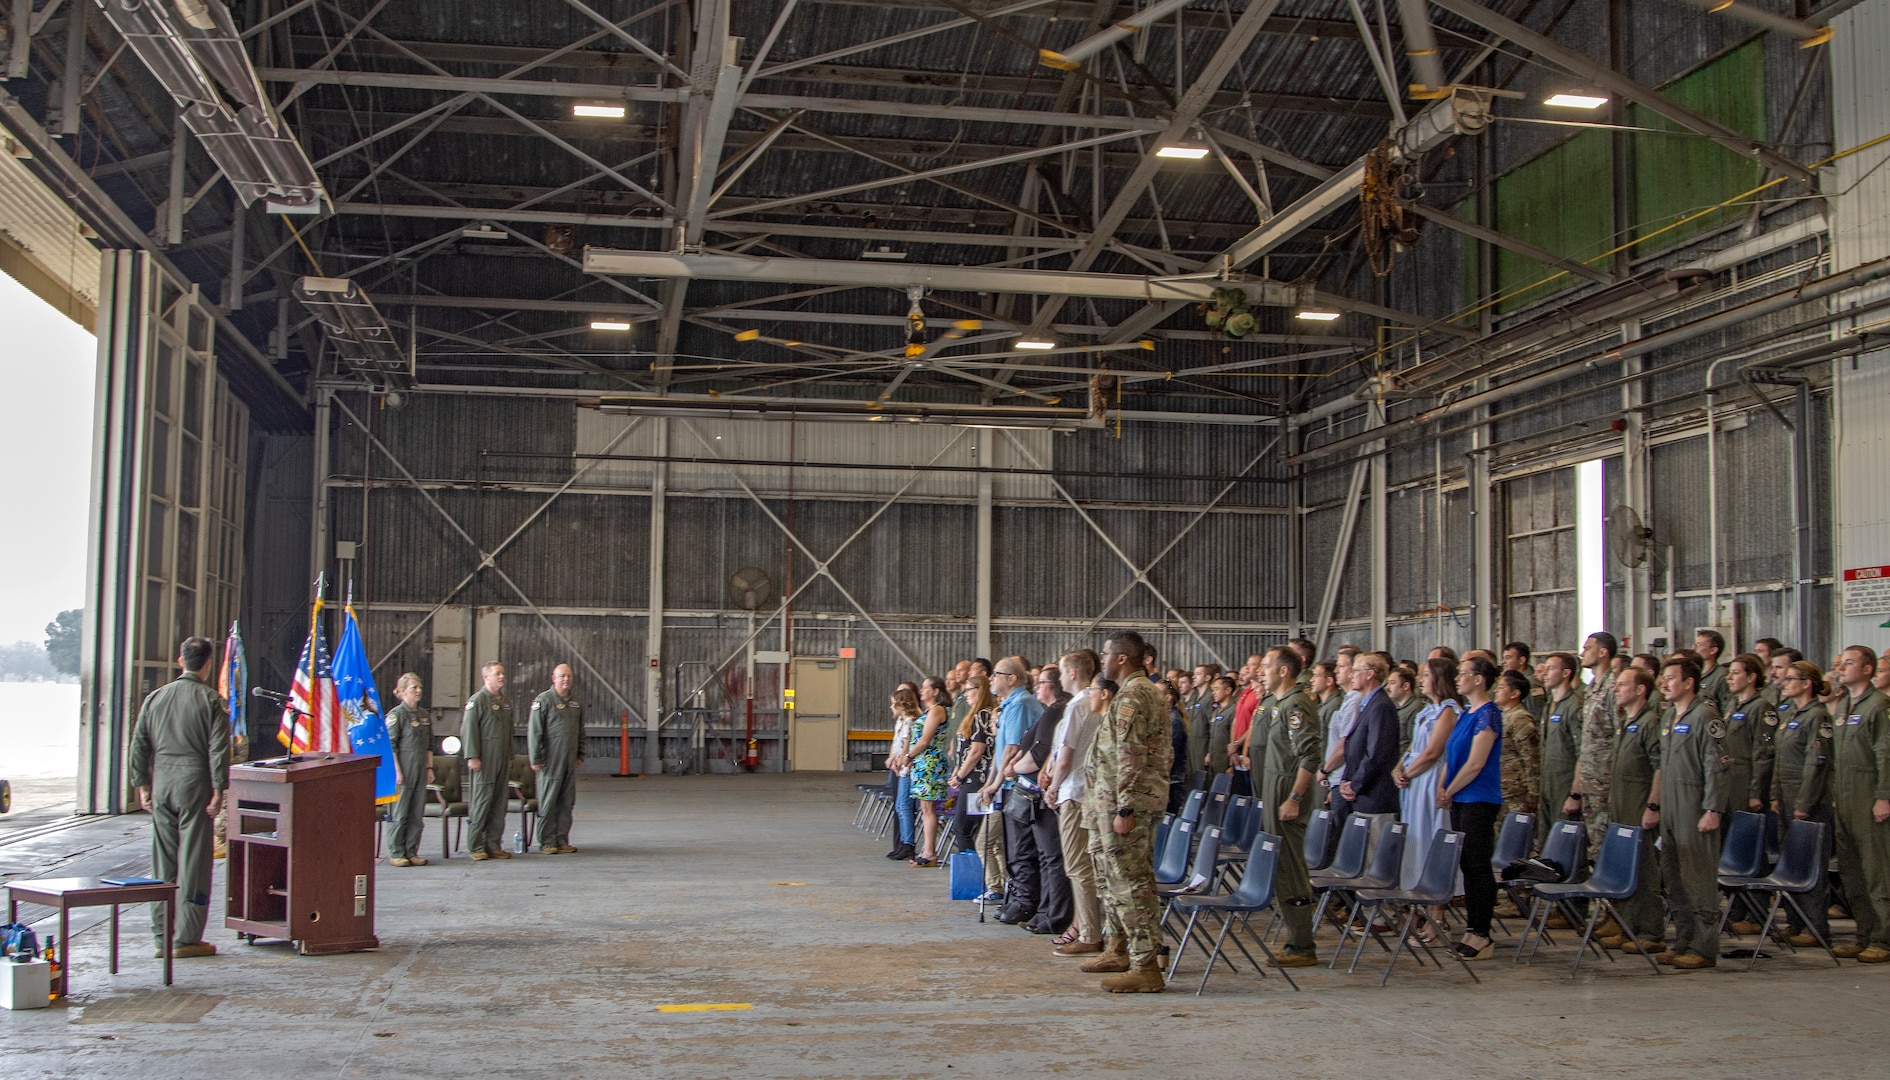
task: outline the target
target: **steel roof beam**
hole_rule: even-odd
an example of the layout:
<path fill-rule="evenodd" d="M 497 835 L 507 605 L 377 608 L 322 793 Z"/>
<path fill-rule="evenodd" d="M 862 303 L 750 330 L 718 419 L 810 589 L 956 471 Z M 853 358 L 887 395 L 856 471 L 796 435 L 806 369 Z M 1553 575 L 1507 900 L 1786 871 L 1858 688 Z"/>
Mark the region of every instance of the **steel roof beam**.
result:
<path fill-rule="evenodd" d="M 1808 168 L 1759 141 L 1677 103 L 1655 90 L 1472 0 L 1429 0 L 1441 8 L 1478 25 L 1617 96 L 1633 102 L 1685 128 L 1715 140 L 1742 157 L 1752 158 L 1772 169 L 1809 183 L 1815 178 Z"/>

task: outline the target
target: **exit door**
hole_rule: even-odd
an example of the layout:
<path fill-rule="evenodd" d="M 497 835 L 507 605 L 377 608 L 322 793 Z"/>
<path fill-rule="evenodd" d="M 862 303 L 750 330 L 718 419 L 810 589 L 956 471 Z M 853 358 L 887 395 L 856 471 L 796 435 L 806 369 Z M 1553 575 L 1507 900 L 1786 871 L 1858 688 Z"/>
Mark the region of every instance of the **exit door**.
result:
<path fill-rule="evenodd" d="M 790 726 L 789 768 L 798 771 L 841 771 L 845 768 L 849 661 L 839 659 L 796 658 L 793 663 L 794 709 Z"/>

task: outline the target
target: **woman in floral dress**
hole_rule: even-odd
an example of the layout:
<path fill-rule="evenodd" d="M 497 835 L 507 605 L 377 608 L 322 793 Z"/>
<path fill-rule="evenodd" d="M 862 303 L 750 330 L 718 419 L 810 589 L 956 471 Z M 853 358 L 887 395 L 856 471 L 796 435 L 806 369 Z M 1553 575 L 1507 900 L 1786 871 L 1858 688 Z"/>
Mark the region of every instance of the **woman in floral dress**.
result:
<path fill-rule="evenodd" d="M 910 864 L 916 867 L 934 867 L 939 823 L 938 803 L 946 797 L 947 766 L 945 751 L 948 735 L 946 728 L 948 694 L 941 678 L 926 677 L 916 698 L 910 690 L 902 688 L 893 696 L 894 710 L 913 726 L 908 749 L 911 772 L 911 792 L 920 809 L 922 842 Z"/>

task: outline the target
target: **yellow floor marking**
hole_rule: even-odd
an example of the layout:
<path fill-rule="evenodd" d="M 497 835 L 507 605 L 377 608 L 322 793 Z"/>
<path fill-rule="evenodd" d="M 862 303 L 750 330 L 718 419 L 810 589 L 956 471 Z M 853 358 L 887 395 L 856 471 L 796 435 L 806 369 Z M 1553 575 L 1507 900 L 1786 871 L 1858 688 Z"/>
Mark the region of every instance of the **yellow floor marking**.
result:
<path fill-rule="evenodd" d="M 667 1013 L 718 1011 L 738 1011 L 751 1010 L 754 1006 L 749 1003 L 700 1003 L 698 1004 L 685 1004 L 663 1005 L 657 1006 L 657 1011 Z"/>

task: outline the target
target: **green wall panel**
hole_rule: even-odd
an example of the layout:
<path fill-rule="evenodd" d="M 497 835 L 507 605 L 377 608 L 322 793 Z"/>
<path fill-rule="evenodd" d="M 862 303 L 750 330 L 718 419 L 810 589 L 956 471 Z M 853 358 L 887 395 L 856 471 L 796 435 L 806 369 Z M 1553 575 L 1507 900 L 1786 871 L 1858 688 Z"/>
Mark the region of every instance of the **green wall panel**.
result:
<path fill-rule="evenodd" d="M 1496 229 L 1562 255 L 1585 261 L 1609 250 L 1612 226 L 1611 137 L 1605 130 L 1580 134 L 1501 176 L 1495 184 Z M 1635 251 L 1636 256 L 1669 247 L 1743 213 L 1739 207 L 1718 211 L 1664 232 L 1658 231 L 1701 209 L 1747 191 L 1762 181 L 1762 169 L 1753 161 L 1709 139 L 1691 133 L 1637 105 L 1629 110 L 1629 124 L 1678 134 L 1633 133 L 1634 237 L 1648 240 Z M 1764 42 L 1756 39 L 1662 88 L 1665 96 L 1757 140 L 1765 138 Z M 1496 311 L 1506 313 L 1572 285 L 1566 274 L 1538 286 L 1556 271 L 1543 263 L 1500 248 L 1495 251 L 1495 284 L 1502 299 Z M 1465 296 L 1474 304 L 1474 253 L 1467 247 Z"/>
<path fill-rule="evenodd" d="M 1762 168 L 1754 161 L 1710 139 L 1689 133 L 1674 135 L 1634 134 L 1636 239 L 1653 236 L 1636 250 L 1636 256 L 1667 248 L 1695 234 L 1717 227 L 1744 213 L 1744 208 L 1725 208 L 1665 232 L 1657 231 L 1703 208 L 1748 191 L 1762 182 Z M 1756 39 L 1663 88 L 1664 96 L 1757 140 L 1765 139 L 1764 41 Z M 1630 112 L 1630 124 L 1670 131 L 1683 131 L 1678 125 L 1636 105 Z"/>

